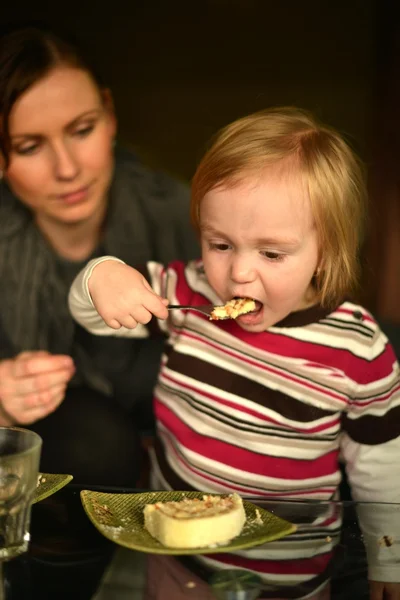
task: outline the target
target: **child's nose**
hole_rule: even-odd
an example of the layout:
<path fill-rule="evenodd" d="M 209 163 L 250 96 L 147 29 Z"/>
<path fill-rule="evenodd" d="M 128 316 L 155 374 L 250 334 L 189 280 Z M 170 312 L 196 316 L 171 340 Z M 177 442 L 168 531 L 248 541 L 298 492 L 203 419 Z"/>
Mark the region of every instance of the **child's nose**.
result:
<path fill-rule="evenodd" d="M 255 276 L 255 270 L 251 260 L 247 256 L 234 256 L 231 267 L 231 276 L 232 280 L 236 283 L 241 283 L 241 284 L 253 281 Z"/>

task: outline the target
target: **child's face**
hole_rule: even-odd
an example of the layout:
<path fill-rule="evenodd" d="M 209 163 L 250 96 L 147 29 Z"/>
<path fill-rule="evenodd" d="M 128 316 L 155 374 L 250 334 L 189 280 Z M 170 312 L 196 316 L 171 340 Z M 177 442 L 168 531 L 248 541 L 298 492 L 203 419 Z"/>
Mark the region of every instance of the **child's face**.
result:
<path fill-rule="evenodd" d="M 224 303 L 236 296 L 253 298 L 258 301 L 257 312 L 239 317 L 237 321 L 243 329 L 254 332 L 260 332 L 275 324 L 292 312 L 305 308 L 310 303 L 311 281 L 318 265 L 319 256 L 317 234 L 313 221 L 310 204 L 298 178 L 270 167 L 260 176 L 248 177 L 235 187 L 223 187 L 215 188 L 205 195 L 200 208 L 200 223 L 203 260 L 208 281 Z"/>

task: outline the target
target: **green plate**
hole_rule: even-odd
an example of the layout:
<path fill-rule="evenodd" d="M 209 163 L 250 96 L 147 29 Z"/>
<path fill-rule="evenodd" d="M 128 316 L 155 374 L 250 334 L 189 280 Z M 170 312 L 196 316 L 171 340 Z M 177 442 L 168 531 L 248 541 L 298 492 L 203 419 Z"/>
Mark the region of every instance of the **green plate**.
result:
<path fill-rule="evenodd" d="M 204 554 L 231 552 L 279 539 L 295 531 L 296 526 L 253 504 L 244 500 L 243 503 L 247 519 L 241 534 L 232 540 L 229 544 L 204 548 L 169 548 L 164 546 L 145 530 L 143 512 L 145 505 L 158 502 L 179 501 L 185 497 L 202 499 L 204 492 L 182 492 L 178 491 L 150 492 L 131 494 L 121 494 L 105 493 L 83 490 L 81 494 L 82 503 L 89 518 L 98 530 L 107 538 L 117 544 L 131 549 L 149 553 L 175 555 Z M 258 510 L 262 523 L 257 517 Z"/>
<path fill-rule="evenodd" d="M 68 474 L 55 474 L 39 473 L 38 484 L 34 495 L 33 504 L 41 501 L 55 493 L 68 484 L 73 478 L 73 476 Z"/>

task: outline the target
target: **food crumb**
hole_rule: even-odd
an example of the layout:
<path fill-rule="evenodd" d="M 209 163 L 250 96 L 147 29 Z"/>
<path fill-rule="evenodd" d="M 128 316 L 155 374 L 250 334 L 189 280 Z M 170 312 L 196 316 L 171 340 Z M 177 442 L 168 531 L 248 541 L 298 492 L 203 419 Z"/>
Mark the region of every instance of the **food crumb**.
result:
<path fill-rule="evenodd" d="M 381 547 L 389 547 L 393 545 L 394 541 L 394 540 L 393 536 L 385 535 L 378 540 L 378 545 Z"/>
<path fill-rule="evenodd" d="M 186 587 L 192 589 L 196 587 L 196 583 L 192 581 L 190 581 L 186 583 Z"/>
<path fill-rule="evenodd" d="M 93 501 L 93 509 L 97 516 L 98 517 L 104 522 L 101 523 L 105 525 L 108 523 L 103 520 L 109 521 L 109 519 L 113 517 L 113 513 L 112 512 L 108 506 L 104 504 L 104 505 L 100 504 L 95 498 Z"/>
<path fill-rule="evenodd" d="M 329 542 L 333 541 L 332 540 L 331 536 L 327 535 L 329 536 L 326 536 L 325 541 L 329 543 Z"/>
<path fill-rule="evenodd" d="M 113 539 L 118 539 L 118 538 L 123 531 L 123 527 L 119 526 L 115 526 L 103 525 L 102 528 L 104 532 L 110 534 Z"/>
<path fill-rule="evenodd" d="M 263 524 L 263 521 L 259 510 L 257 508 L 255 511 L 256 517 L 255 522 L 258 524 Z"/>

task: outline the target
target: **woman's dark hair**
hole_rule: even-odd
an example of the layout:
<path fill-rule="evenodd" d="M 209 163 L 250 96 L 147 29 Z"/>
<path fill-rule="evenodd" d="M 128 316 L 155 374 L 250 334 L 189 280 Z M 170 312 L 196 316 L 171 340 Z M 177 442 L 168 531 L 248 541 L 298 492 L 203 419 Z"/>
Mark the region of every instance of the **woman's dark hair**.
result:
<path fill-rule="evenodd" d="M 10 143 L 9 130 L 9 115 L 15 103 L 20 96 L 33 85 L 48 74 L 52 69 L 59 65 L 64 65 L 87 71 L 100 89 L 105 87 L 97 71 L 90 60 L 83 54 L 69 38 L 62 37 L 46 29 L 31 26 L 16 29 L 2 35 L 0 39 L 0 150 L 5 160 L 7 167 L 9 160 Z"/>

